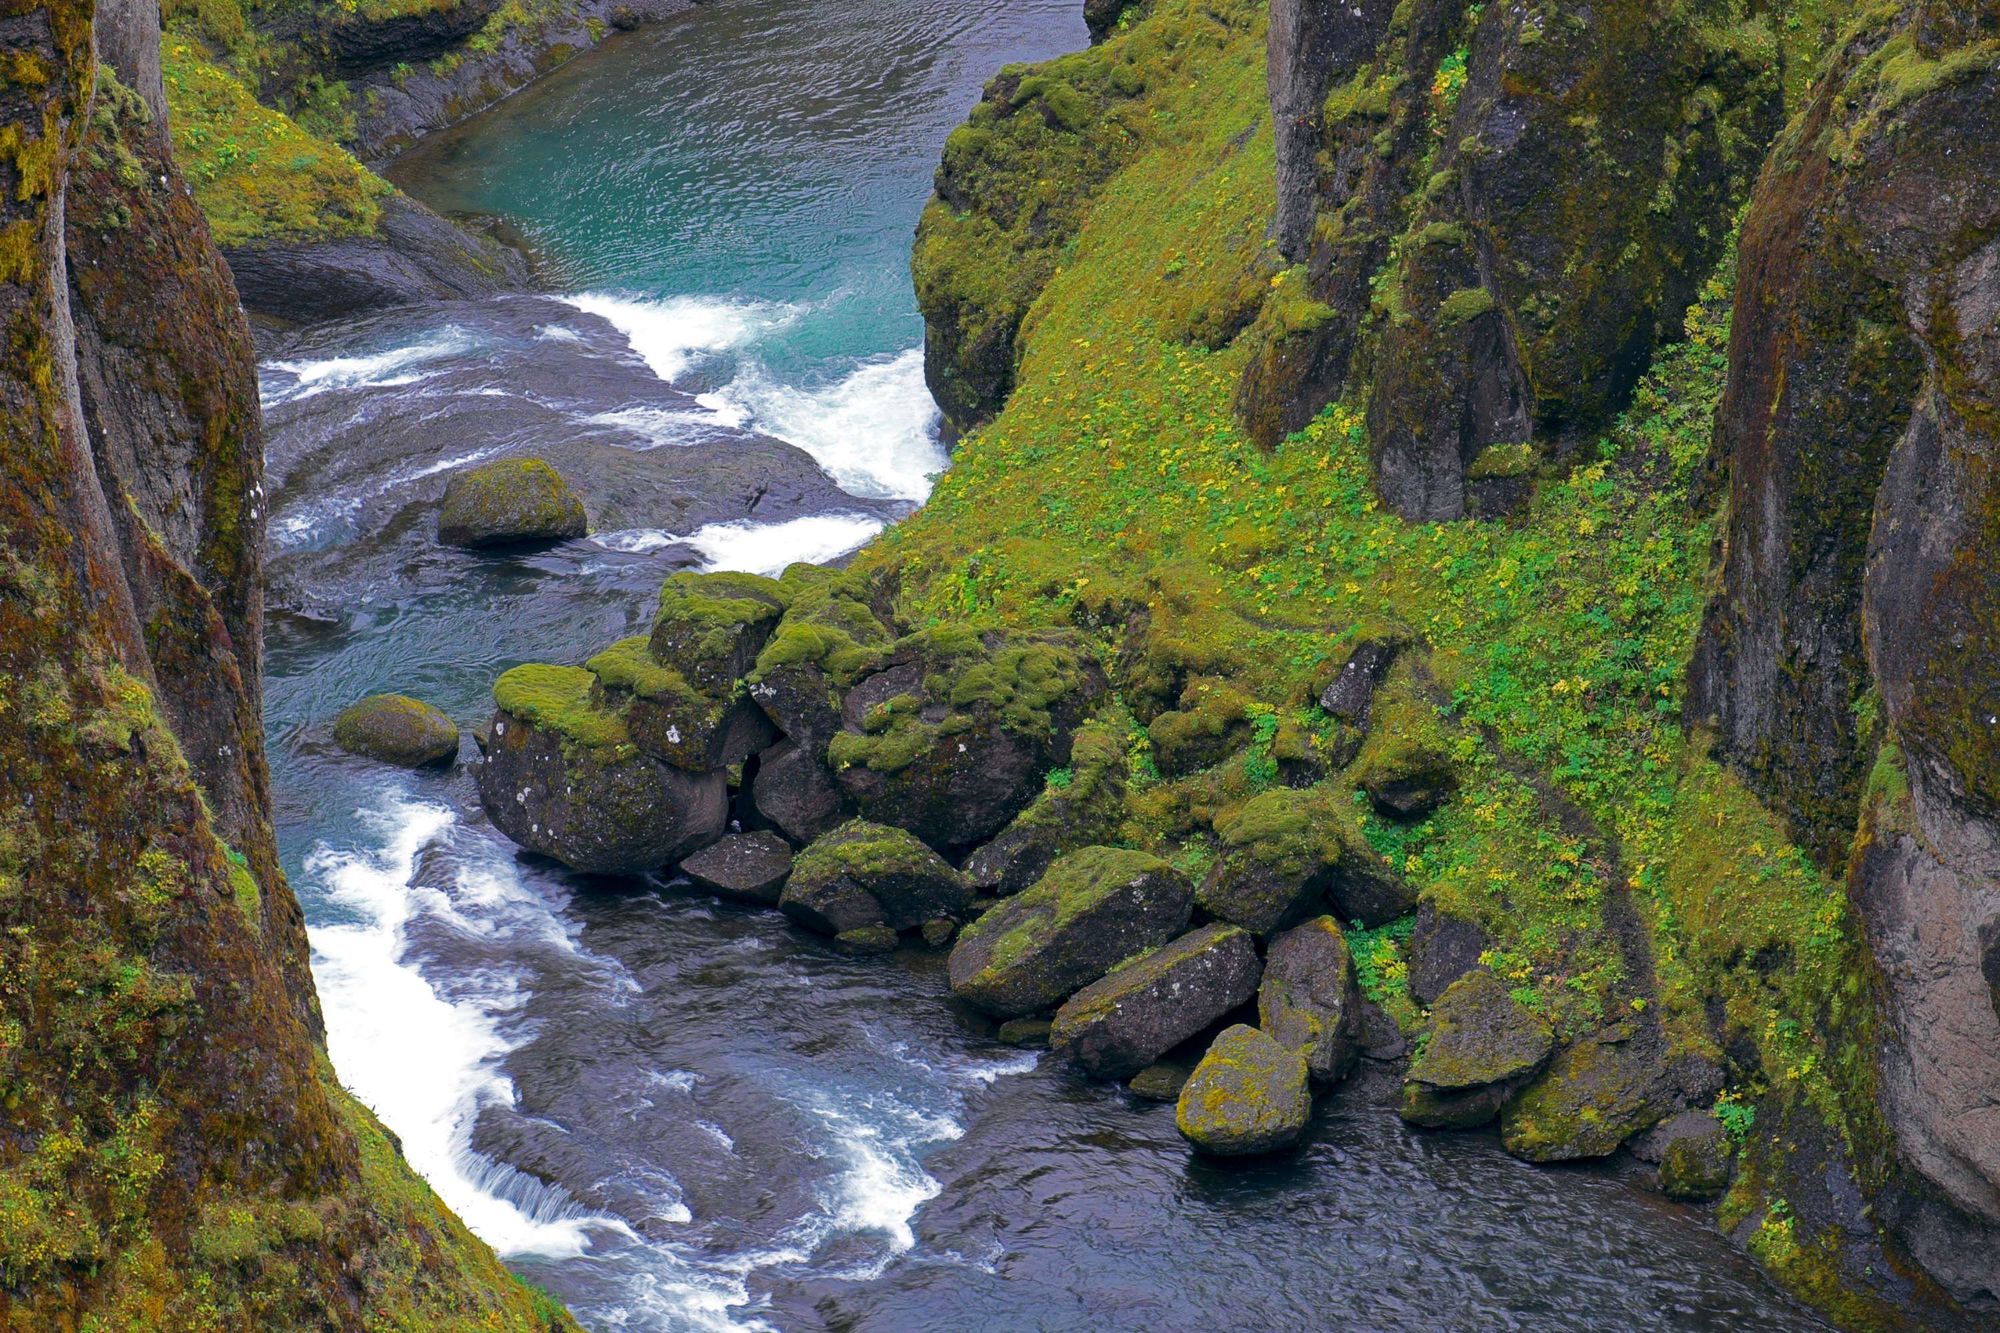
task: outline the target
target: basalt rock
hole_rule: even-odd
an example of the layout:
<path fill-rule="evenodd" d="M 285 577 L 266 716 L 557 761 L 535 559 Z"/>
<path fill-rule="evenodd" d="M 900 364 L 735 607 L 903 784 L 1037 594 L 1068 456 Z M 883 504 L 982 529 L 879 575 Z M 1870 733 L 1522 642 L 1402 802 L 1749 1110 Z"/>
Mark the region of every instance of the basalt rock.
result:
<path fill-rule="evenodd" d="M 1670 1198 L 1683 1201 L 1701 1201 L 1717 1197 L 1727 1189 L 1733 1172 L 1734 1147 L 1720 1122 L 1710 1112 L 1689 1110 L 1681 1112 L 1641 1137 L 1648 1141 L 1641 1146 L 1635 1139 L 1634 1153 L 1657 1164 L 1661 1190 Z"/>
<path fill-rule="evenodd" d="M 1268 444 L 1301 427 L 1343 392 L 1366 402 L 1381 495 L 1407 518 L 1452 519 L 1467 511 L 1466 466 L 1494 443 L 1582 440 L 1620 408 L 1659 342 L 1675 336 L 1697 280 L 1718 258 L 1730 219 L 1782 114 L 1774 58 L 1755 29 L 1733 27 L 1725 5 L 1669 11 L 1635 0 L 1567 10 L 1537 5 L 1469 9 L 1443 0 L 1400 5 L 1281 6 L 1272 25 L 1271 86 L 1280 132 L 1280 245 L 1303 265 L 1300 291 L 1281 283 L 1257 325 L 1238 407 L 1254 437 Z M 1318 78 L 1317 109 L 1300 86 Z"/>
<path fill-rule="evenodd" d="M 339 72 L 348 76 L 399 63 L 417 64 L 441 55 L 476 32 L 499 5 L 499 0 L 444 0 L 440 3 L 388 13 L 361 6 L 351 10 L 337 7 L 320 34 Z"/>
<path fill-rule="evenodd" d="M 1917 1189 L 1892 1186 L 1877 1207 L 1904 1228 L 1910 1249 L 1961 1300 L 2000 1301 L 2000 1027 L 1979 933 L 2000 911 L 2000 461 L 2000 200 L 1990 186 L 2000 168 L 2000 47 L 1986 9 L 1925 3 L 1873 9 L 1850 32 L 1774 151 L 1744 220 L 1728 385 L 1717 422 L 1715 461 L 1727 469 L 1730 492 L 1721 594 L 1711 603 L 1690 678 L 1690 717 L 1715 729 L 1720 751 L 1831 871 L 1851 867 L 1850 891 L 1882 978 L 1888 1021 L 1878 1063 L 1881 1102 Z M 1862 800 L 1870 770 L 1885 776 Z"/>
<path fill-rule="evenodd" d="M 770 906 L 777 906 L 793 865 L 793 853 L 789 843 L 773 834 L 763 831 L 730 835 L 684 859 L 679 868 L 698 886 L 730 898 Z"/>
<path fill-rule="evenodd" d="M 1378 813 L 1396 820 L 1416 820 L 1429 815 L 1457 789 L 1459 765 L 1454 754 L 1455 739 L 1428 697 L 1423 680 L 1413 663 L 1404 662 L 1392 671 L 1372 702 L 1370 728 L 1349 776 L 1356 786 L 1364 790 Z"/>
<path fill-rule="evenodd" d="M 1073 995 L 1055 1014 L 1050 1046 L 1096 1078 L 1128 1078 L 1213 1024 L 1256 993 L 1262 966 L 1250 936 L 1238 928 L 1221 924 L 1203 927 L 1125 964 Z"/>
<path fill-rule="evenodd" d="M 404 695 L 377 695 L 352 704 L 337 716 L 334 726 L 334 740 L 345 751 L 403 767 L 418 768 L 454 761 L 460 748 L 460 731 L 451 719 L 432 706 Z"/>
<path fill-rule="evenodd" d="M 1167 942 L 1189 922 L 1194 894 L 1186 879 L 1165 862 L 1144 853 L 1094 846 L 1059 859 L 1033 888 L 1003 901 L 965 929 L 950 956 L 948 973 L 953 993 L 994 1016 L 1013 1017 L 1049 1010 L 1129 957 Z"/>
<path fill-rule="evenodd" d="M 512 458 L 471 467 L 454 474 L 447 485 L 439 513 L 439 540 L 451 546 L 481 547 L 557 541 L 584 536 L 589 525 L 583 503 L 551 465 L 538 458 Z"/>
<path fill-rule="evenodd" d="M 1652 1043 L 1644 1040 L 1619 1041 L 1588 1039 L 1567 1047 L 1536 1082 L 1510 1103 L 1502 1113 L 1502 1140 L 1509 1153 L 1538 1163 L 1608 1156 L 1633 1135 L 1651 1128 L 1674 1110 L 1672 1093 Z"/>
<path fill-rule="evenodd" d="M 962 916 L 971 905 L 972 893 L 959 874 L 920 841 L 902 830 L 854 820 L 821 837 L 798 855 L 779 903 L 786 916 L 813 931 L 834 935 L 880 926 L 894 932 L 914 930 L 935 919 Z"/>
<path fill-rule="evenodd" d="M 1127 1084 L 1129 1091 L 1135 1096 L 1144 1100 L 1162 1102 L 1176 1102 L 1192 1073 L 1192 1068 L 1184 1064 L 1161 1062 L 1146 1067 L 1134 1075 Z"/>
<path fill-rule="evenodd" d="M 1407 1122 L 1429 1127 L 1468 1128 L 1487 1123 L 1547 1062 L 1556 1043 L 1547 1022 L 1517 1002 L 1491 973 L 1477 970 L 1450 986 L 1433 1007 L 1430 1039 L 1408 1071 L 1400 1113 Z"/>
<path fill-rule="evenodd" d="M 1336 921 L 1322 916 L 1286 932 L 1271 942 L 1258 995 L 1259 1027 L 1282 1046 L 1304 1052 L 1313 1079 L 1332 1083 L 1346 1074 L 1359 1054 L 1361 997 L 1350 951 Z"/>
<path fill-rule="evenodd" d="M 1324 788 L 1299 791 L 1283 788 L 1262 793 L 1215 821 L 1223 850 L 1200 887 L 1198 899 L 1204 912 L 1263 935 L 1322 913 L 1330 902 L 1343 917 L 1372 927 L 1406 914 L 1416 905 L 1415 891 L 1367 844 L 1350 810 L 1343 808 Z"/>
<path fill-rule="evenodd" d="M 1115 728 L 1101 721 L 1087 724 L 1075 732 L 1069 765 L 1060 771 L 1061 783 L 1053 773 L 1041 794 L 991 841 L 969 855 L 963 868 L 970 882 L 979 890 L 1004 896 L 1020 892 L 1038 880 L 1057 857 L 1085 846 L 1107 844 L 1115 839 L 1124 818 L 1127 762 L 1125 738 Z"/>
<path fill-rule="evenodd" d="M 1200 1151 L 1221 1157 L 1267 1154 L 1293 1146 L 1303 1135 L 1311 1114 L 1311 1096 L 1305 1054 L 1285 1047 L 1258 1029 L 1239 1024 L 1219 1034 L 1180 1092 L 1176 1116 L 1177 1129 Z"/>
<path fill-rule="evenodd" d="M 1411 995 L 1420 1006 L 1429 1007 L 1454 982 L 1481 965 L 1481 957 L 1491 946 L 1486 933 L 1476 924 L 1440 909 L 1428 900 L 1419 906 L 1407 950 L 1408 983 Z"/>
<path fill-rule="evenodd" d="M 510 670 L 495 683 L 496 711 L 484 759 L 475 769 L 482 805 L 497 828 L 519 845 L 587 873 L 631 875 L 665 868 L 724 835 L 728 811 L 727 781 L 723 772 L 691 773 L 651 757 L 634 744 L 621 715 L 604 707 L 595 676 L 585 668 L 533 665 Z"/>
<path fill-rule="evenodd" d="M 671 576 L 663 586 L 648 646 L 653 659 L 677 672 L 699 691 L 718 696 L 733 692 L 738 679 L 749 675 L 791 602 L 794 589 L 777 580 L 736 573 L 684 573 Z"/>
<path fill-rule="evenodd" d="M 805 845 L 842 823 L 851 812 L 845 795 L 829 770 L 792 741 L 783 741 L 761 754 L 757 771 L 751 781 L 751 795 L 756 812 L 796 844 Z"/>
<path fill-rule="evenodd" d="M 620 714 L 633 743 L 649 755 L 692 772 L 701 773 L 740 764 L 771 746 L 776 734 L 764 712 L 733 682 L 722 685 L 720 695 L 703 692 L 673 667 L 661 663 L 647 638 L 635 638 L 618 642 L 589 660 L 585 666 L 597 679 L 597 688 L 607 708 Z"/>

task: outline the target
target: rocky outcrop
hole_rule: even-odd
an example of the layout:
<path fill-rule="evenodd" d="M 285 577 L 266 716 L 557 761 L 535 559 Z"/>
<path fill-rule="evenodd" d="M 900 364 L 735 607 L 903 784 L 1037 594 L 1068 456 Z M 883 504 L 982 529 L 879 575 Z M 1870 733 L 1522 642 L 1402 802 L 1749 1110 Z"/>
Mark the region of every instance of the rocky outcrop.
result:
<path fill-rule="evenodd" d="M 348 752 L 403 767 L 417 768 L 450 762 L 456 758 L 461 744 L 458 726 L 436 708 L 404 695 L 376 695 L 351 705 L 336 716 L 333 731 L 335 743 Z"/>
<path fill-rule="evenodd" d="M 224 253 L 245 307 L 262 321 L 285 326 L 336 318 L 375 309 L 431 301 L 488 297 L 530 284 L 528 264 L 522 254 L 456 226 L 399 192 L 381 200 L 379 225 L 369 234 L 296 241 L 281 239 L 230 246 Z"/>
<path fill-rule="evenodd" d="M 1262 966 L 1250 936 L 1234 926 L 1210 924 L 1127 963 L 1076 993 L 1057 1010 L 1050 1036 L 1050 1047 L 1096 1078 L 1127 1078 L 1150 1065 L 1175 1047 L 1213 1025 L 1256 993 Z"/>
<path fill-rule="evenodd" d="M 1782 111 L 1768 38 L 1753 26 L 1732 27 L 1727 5 L 1667 11 L 1635 0 L 1568 10 L 1549 5 L 1485 6 L 1425 0 L 1410 5 L 1280 6 L 1272 28 L 1272 107 L 1279 124 L 1279 247 L 1305 265 L 1300 278 L 1279 285 L 1258 324 L 1238 407 L 1254 437 L 1274 444 L 1344 392 L 1369 403 L 1369 432 L 1382 498 L 1407 519 L 1452 519 L 1467 512 L 1466 468 L 1489 446 L 1538 440 L 1560 453 L 1615 414 L 1661 340 L 1675 336 L 1697 280 L 1719 256 L 1730 218 Z M 1303 90 L 1317 79 L 1318 107 Z"/>
<path fill-rule="evenodd" d="M 1880 976 L 1892 1034 L 1879 1059 L 1880 1095 L 1909 1176 L 1883 1203 L 1917 1256 L 1963 1301 L 2000 1301 L 2000 1257 L 2000 1232 L 2000 1022 L 1981 950 L 2000 908 L 2000 688 L 2000 567 L 2000 248 L 2000 204 L 1990 186 L 2000 166 L 2000 72 L 1991 14 L 1973 8 L 1921 2 L 1874 11 L 1854 30 L 1771 156 L 1744 223 L 1729 380 L 1715 442 L 1731 488 L 1721 594 L 1712 604 L 1691 675 L 1690 715 L 1716 730 L 1718 748 L 1830 869 L 1845 866 Z"/>
<path fill-rule="evenodd" d="M 1146 853 L 1094 846 L 1059 859 L 1033 888 L 1003 901 L 965 929 L 950 957 L 948 971 L 952 992 L 986 1013 L 1013 1018 L 1052 1008 L 1129 957 L 1165 943 L 1187 925 L 1193 906 L 1192 886 L 1172 866 Z"/>
<path fill-rule="evenodd" d="M 1302 1137 L 1310 1119 L 1311 1098 L 1305 1054 L 1283 1046 L 1256 1028 L 1238 1024 L 1219 1034 L 1182 1089 L 1176 1106 L 1176 1127 L 1199 1151 L 1218 1156 L 1247 1156 L 1275 1152 L 1293 1146 Z"/>
<path fill-rule="evenodd" d="M 319 1031 L 302 916 L 275 858 L 260 717 L 262 461 L 250 340 L 221 261 L 172 161 L 155 106 L 93 65 L 92 7 L 55 1 L 14 11 L 0 34 L 1 234 L 7 238 L 0 313 L 8 354 L 0 362 L 0 694 L 0 994 L 0 1096 L 7 1108 L 0 1158 L 5 1319 L 19 1327 L 347 1327 L 359 1321 L 358 1289 L 374 1319 L 418 1328 L 462 1321 L 500 1329 L 572 1329 L 559 1307 L 519 1284 L 407 1169 L 392 1139 L 331 1077 Z M 103 45 L 144 86 L 160 43 L 155 8 L 114 4 L 98 10 Z"/>
<path fill-rule="evenodd" d="M 1545 1066 L 1556 1044 L 1545 1019 L 1523 1007 L 1488 971 L 1474 971 L 1447 989 L 1434 1006 L 1428 1042 L 1409 1068 L 1400 1110 L 1405 1121 L 1429 1127 L 1468 1128 L 1490 1122 L 1507 1102 Z"/>
<path fill-rule="evenodd" d="M 588 525 L 584 504 L 553 467 L 539 458 L 523 457 L 500 460 L 461 470 L 449 479 L 438 515 L 438 540 L 451 546 L 480 547 L 560 541 L 585 535 Z"/>

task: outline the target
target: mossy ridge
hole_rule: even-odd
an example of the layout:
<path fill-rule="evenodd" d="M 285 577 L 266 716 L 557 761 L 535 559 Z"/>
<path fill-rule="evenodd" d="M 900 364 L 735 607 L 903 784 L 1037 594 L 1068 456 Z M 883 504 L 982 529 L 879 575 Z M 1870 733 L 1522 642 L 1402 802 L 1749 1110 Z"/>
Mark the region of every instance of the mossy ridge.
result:
<path fill-rule="evenodd" d="M 621 712 L 604 707 L 597 689 L 598 678 L 589 668 L 543 664 L 524 664 L 503 674 L 492 687 L 496 705 L 502 712 L 553 732 L 567 743 L 604 752 L 612 761 L 637 754 Z"/>

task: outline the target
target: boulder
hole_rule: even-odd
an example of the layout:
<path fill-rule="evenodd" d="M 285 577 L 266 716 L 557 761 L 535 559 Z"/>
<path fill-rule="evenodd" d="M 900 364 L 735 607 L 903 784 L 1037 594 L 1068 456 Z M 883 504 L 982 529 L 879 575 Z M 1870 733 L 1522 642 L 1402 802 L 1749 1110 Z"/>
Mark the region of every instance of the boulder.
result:
<path fill-rule="evenodd" d="M 1001 902 L 965 929 L 949 958 L 948 973 L 953 993 L 994 1016 L 1013 1017 L 1049 1010 L 1129 956 L 1165 943 L 1186 926 L 1193 908 L 1193 889 L 1179 872 L 1159 858 L 1140 852 L 1093 846 L 1058 859 L 1034 887 Z"/>
<path fill-rule="evenodd" d="M 1050 1046 L 1096 1078 L 1127 1078 L 1217 1021 L 1255 994 L 1262 967 L 1251 937 L 1238 927 L 1216 924 L 1201 928 L 1127 963 L 1074 994 L 1055 1014 Z"/>
<path fill-rule="evenodd" d="M 1684 1111 L 1649 1133 L 1654 1136 L 1660 1187 L 1669 1198 L 1689 1202 L 1710 1200 L 1727 1191 L 1733 1172 L 1734 1146 L 1720 1122 L 1710 1112 Z"/>
<path fill-rule="evenodd" d="M 728 697 L 741 677 L 749 676 L 789 605 L 793 591 L 779 581 L 744 573 L 688 573 L 673 574 L 663 585 L 654 624 L 647 645 L 654 660 L 678 672 L 694 689 L 710 696 Z"/>
<path fill-rule="evenodd" d="M 1005 896 L 1022 891 L 1037 881 L 1058 856 L 1085 846 L 1107 843 L 1116 837 L 1125 815 L 1126 739 L 1117 727 L 1095 720 L 1076 730 L 1069 766 L 1049 775 L 1042 793 L 991 841 L 970 854 L 963 867 L 969 881 L 980 891 Z"/>
<path fill-rule="evenodd" d="M 850 814 L 845 796 L 829 770 L 788 739 L 763 752 L 749 787 L 756 812 L 796 844 L 806 844 L 839 825 Z"/>
<path fill-rule="evenodd" d="M 901 830 L 854 819 L 818 839 L 797 856 L 779 906 L 794 921 L 819 933 L 835 935 L 877 926 L 899 931 L 918 929 L 933 919 L 960 915 L 972 905 L 972 893 L 959 874 L 920 841 Z"/>
<path fill-rule="evenodd" d="M 1451 984 L 1480 965 L 1480 959 L 1491 946 L 1485 932 L 1472 922 L 1443 911 L 1428 899 L 1419 906 L 1407 950 L 1407 980 L 1410 993 L 1419 1005 L 1428 1009 Z"/>
<path fill-rule="evenodd" d="M 669 866 L 723 836 L 729 799 L 724 773 L 693 774 L 653 758 L 634 745 L 621 717 L 598 703 L 595 676 L 582 667 L 527 665 L 504 674 L 493 688 L 497 706 L 485 756 L 475 771 L 482 804 L 497 828 L 517 844 L 588 873 L 637 874 Z"/>
<path fill-rule="evenodd" d="M 1371 927 L 1407 914 L 1416 904 L 1415 891 L 1368 844 L 1352 813 L 1322 788 L 1303 791 L 1282 788 L 1260 794 L 1214 821 L 1223 849 L 1200 888 L 1199 903 L 1206 913 L 1264 935 L 1323 912 L 1329 898 L 1341 916 Z"/>
<path fill-rule="evenodd" d="M 1674 1109 L 1664 1072 L 1649 1040 L 1612 1041 L 1593 1039 L 1579 1042 L 1561 1051 L 1545 1073 L 1508 1104 L 1501 1115 L 1503 1144 L 1511 1154 L 1539 1163 L 1608 1156 L 1634 1135 L 1651 1128 Z"/>
<path fill-rule="evenodd" d="M 839 932 L 835 937 L 836 944 L 852 952 L 863 954 L 886 954 L 894 951 L 900 943 L 900 936 L 896 930 L 886 925 L 869 925 Z"/>
<path fill-rule="evenodd" d="M 738 765 L 773 743 L 777 736 L 768 718 L 733 681 L 722 683 L 719 695 L 702 691 L 673 666 L 661 663 L 647 638 L 637 637 L 618 642 L 589 660 L 585 667 L 597 677 L 607 706 L 621 712 L 633 742 L 649 755 L 690 771 L 701 772 Z"/>
<path fill-rule="evenodd" d="M 449 545 L 476 547 L 556 541 L 585 536 L 588 526 L 584 504 L 551 465 L 538 458 L 509 458 L 457 471 L 448 481 L 439 515 L 439 540 Z"/>
<path fill-rule="evenodd" d="M 1270 945 L 1258 995 L 1259 1027 L 1281 1045 L 1305 1053 L 1311 1077 L 1322 1082 L 1336 1081 L 1347 1073 L 1359 1053 L 1361 998 L 1351 955 L 1338 923 L 1324 915 L 1279 935 Z"/>
<path fill-rule="evenodd" d="M 1049 1047 L 1052 1023 L 1048 1018 L 1022 1018 L 1010 1020 L 1001 1024 L 996 1033 L 996 1039 L 1005 1044 L 1018 1047 L 1044 1049 Z"/>
<path fill-rule="evenodd" d="M 1450 986 L 1433 1007 L 1429 1041 L 1408 1071 L 1401 1110 L 1404 1120 L 1429 1127 L 1471 1128 L 1491 1121 L 1505 1103 L 1544 1067 L 1554 1047 L 1554 1036 L 1547 1022 L 1514 999 L 1493 974 L 1477 970 Z"/>
<path fill-rule="evenodd" d="M 1147 728 L 1155 765 L 1164 776 L 1179 777 L 1216 765 L 1242 749 L 1252 737 L 1249 709 L 1255 699 L 1225 679 L 1198 676 L 1184 687 L 1177 708 L 1155 716 Z"/>
<path fill-rule="evenodd" d="M 346 707 L 335 719 L 334 742 L 347 752 L 402 767 L 415 768 L 448 763 L 457 757 L 460 742 L 459 729 L 451 719 L 432 706 L 399 693 L 371 696 Z"/>
<path fill-rule="evenodd" d="M 1375 695 L 1400 654 L 1414 642 L 1414 634 L 1405 627 L 1391 622 L 1371 622 L 1358 627 L 1345 637 L 1334 653 L 1330 671 L 1316 692 L 1318 706 L 1334 719 L 1362 728 L 1368 724 Z"/>
<path fill-rule="evenodd" d="M 828 741 L 827 758 L 852 803 L 865 817 L 907 829 L 941 851 L 968 848 L 992 838 L 1043 790 L 1045 775 L 1070 761 L 1073 733 L 1105 688 L 1095 663 L 1062 638 L 980 634 L 948 625 L 908 636 L 842 695 L 842 729 Z"/>
<path fill-rule="evenodd" d="M 751 696 L 785 736 L 816 761 L 824 758 L 826 746 L 842 726 L 840 693 L 877 664 L 893 643 L 894 634 L 873 607 L 873 588 L 862 575 L 797 564 L 779 582 L 790 602 L 747 677 Z"/>
<path fill-rule="evenodd" d="M 694 884 L 729 898 L 773 906 L 777 905 L 792 867 L 793 855 L 790 845 L 775 834 L 759 831 L 728 836 L 682 861 L 680 869 Z"/>
<path fill-rule="evenodd" d="M 1381 815 L 1400 820 L 1415 820 L 1429 815 L 1457 789 L 1459 765 L 1453 754 L 1456 739 L 1438 715 L 1413 664 L 1400 662 L 1373 700 L 1371 726 L 1350 774 L 1355 786 L 1366 792 L 1372 805 Z"/>
<path fill-rule="evenodd" d="M 1214 1041 L 1180 1092 L 1175 1120 L 1180 1131 L 1200 1152 L 1222 1156 L 1254 1155 L 1289 1148 L 1303 1136 L 1311 1114 L 1311 1096 L 1306 1060 L 1301 1051 L 1288 1049 L 1257 1029 L 1240 1023 L 1225 1030 Z"/>
<path fill-rule="evenodd" d="M 1150 1065 L 1141 1070 L 1130 1079 L 1127 1086 L 1133 1095 L 1145 1100 L 1163 1102 L 1176 1102 L 1192 1073 L 1192 1068 L 1184 1064 L 1163 1062 Z"/>

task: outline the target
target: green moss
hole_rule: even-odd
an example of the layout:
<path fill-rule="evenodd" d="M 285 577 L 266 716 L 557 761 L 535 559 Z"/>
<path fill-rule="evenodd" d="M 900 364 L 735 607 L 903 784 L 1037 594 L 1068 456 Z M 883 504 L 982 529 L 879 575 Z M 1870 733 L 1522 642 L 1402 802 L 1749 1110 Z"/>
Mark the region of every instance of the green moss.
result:
<path fill-rule="evenodd" d="M 247 925 L 255 932 L 262 934 L 262 891 L 247 859 L 239 852 L 225 844 L 224 848 L 228 864 L 232 898 Z"/>
<path fill-rule="evenodd" d="M 1522 477 L 1532 474 L 1540 461 L 1537 448 L 1529 442 L 1492 445 L 1481 451 L 1467 468 L 1466 476 L 1468 481 Z"/>
<path fill-rule="evenodd" d="M 1000 974 L 1017 963 L 1039 941 L 1100 904 L 1130 882 L 1145 876 L 1171 872 L 1171 867 L 1155 856 L 1134 850 L 1097 846 L 1083 849 L 1058 859 L 1036 885 L 984 914 L 964 930 L 960 942 L 991 943 L 985 974 Z"/>
<path fill-rule="evenodd" d="M 846 823 L 817 839 L 800 853 L 794 862 L 790 883 L 801 888 L 846 877 L 864 886 L 895 875 L 926 875 L 947 870 L 934 851 L 906 831 L 857 819 Z"/>
<path fill-rule="evenodd" d="M 162 61 L 176 159 L 188 179 L 220 245 L 237 246 L 266 241 L 319 239 L 373 234 L 379 224 L 381 202 L 393 189 L 340 149 L 305 132 L 289 118 L 258 103 L 250 91 L 188 40 L 169 37 L 163 45 Z"/>
<path fill-rule="evenodd" d="M 1491 293 L 1483 287 L 1462 289 L 1451 293 L 1440 305 L 1436 321 L 1439 328 L 1445 329 L 1455 328 L 1495 309 L 1495 302 Z"/>
<path fill-rule="evenodd" d="M 628 692 L 642 699 L 679 703 L 685 703 L 697 697 L 697 693 L 675 669 L 660 664 L 650 651 L 650 638 L 641 636 L 619 641 L 587 661 L 584 668 L 598 679 L 603 689 Z"/>
<path fill-rule="evenodd" d="M 588 668 L 530 664 L 509 670 L 496 681 L 493 691 L 496 704 L 501 711 L 557 734 L 566 741 L 589 748 L 623 752 L 632 749 L 622 714 L 605 709 L 596 700 L 597 677 Z"/>

